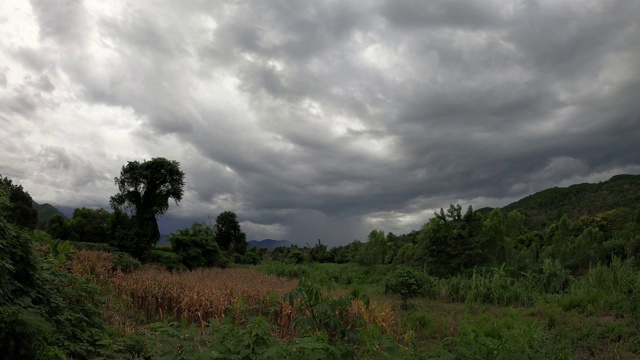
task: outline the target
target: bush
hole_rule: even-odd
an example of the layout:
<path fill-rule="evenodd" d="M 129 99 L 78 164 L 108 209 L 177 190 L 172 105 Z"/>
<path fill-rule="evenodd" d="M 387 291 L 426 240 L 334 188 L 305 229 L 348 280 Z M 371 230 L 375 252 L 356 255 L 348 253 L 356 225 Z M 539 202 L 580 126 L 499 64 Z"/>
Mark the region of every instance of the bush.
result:
<path fill-rule="evenodd" d="M 385 293 L 390 293 L 398 295 L 401 297 L 403 303 L 402 305 L 405 310 L 408 306 L 408 299 L 416 297 L 424 294 L 427 286 L 433 287 L 434 281 L 426 275 L 408 268 L 402 268 L 393 272 L 386 277 L 384 281 Z"/>
<path fill-rule="evenodd" d="M 257 265 L 261 262 L 261 258 L 259 254 L 254 251 L 250 251 L 243 255 L 237 253 L 233 254 L 233 262 L 237 264 L 253 265 Z"/>
<path fill-rule="evenodd" d="M 538 324 L 531 324 L 512 318 L 500 321 L 482 321 L 477 324 L 465 324 L 457 336 L 445 339 L 443 346 L 446 352 L 439 358 L 472 359 L 549 359 L 553 358 L 562 359 L 569 358 L 567 349 L 555 344 L 551 334 Z"/>
<path fill-rule="evenodd" d="M 168 270 L 184 270 L 188 268 L 182 263 L 182 256 L 179 255 L 171 251 L 157 250 L 153 249 L 150 253 L 150 261 L 152 264 L 159 265 L 164 267 Z"/>
<path fill-rule="evenodd" d="M 115 253 L 115 257 L 113 265 L 113 270 L 115 271 L 119 270 L 124 273 L 128 273 L 141 268 L 141 262 L 126 253 L 120 252 Z"/>
<path fill-rule="evenodd" d="M 553 294 L 559 294 L 567 292 L 568 289 L 573 279 L 568 269 L 564 268 L 558 260 L 545 259 L 542 266 L 542 273 L 539 279 L 539 287 L 542 292 Z"/>
<path fill-rule="evenodd" d="M 179 230 L 175 234 L 171 234 L 169 238 L 173 252 L 182 257 L 182 263 L 189 269 L 194 269 L 200 267 L 214 267 L 212 266 L 222 267 L 227 263 L 223 257 L 220 247 L 213 237 L 212 231 L 204 223 L 193 223 L 191 227 Z"/>
<path fill-rule="evenodd" d="M 294 249 L 285 256 L 285 260 L 287 263 L 294 264 L 298 264 L 302 263 L 305 259 L 304 253 L 300 250 L 298 249 Z"/>
<path fill-rule="evenodd" d="M 533 303 L 538 294 L 526 289 L 528 284 L 517 281 L 508 275 L 503 269 L 487 268 L 474 269 L 472 276 L 464 281 L 464 290 L 467 302 L 478 302 L 501 306 L 516 305 L 529 305 Z"/>

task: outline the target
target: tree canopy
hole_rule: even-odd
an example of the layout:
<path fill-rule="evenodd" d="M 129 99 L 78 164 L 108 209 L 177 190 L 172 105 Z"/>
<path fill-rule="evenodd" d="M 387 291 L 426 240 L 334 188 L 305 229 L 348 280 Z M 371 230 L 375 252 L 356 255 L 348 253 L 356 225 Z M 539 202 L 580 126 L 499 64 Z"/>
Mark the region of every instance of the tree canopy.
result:
<path fill-rule="evenodd" d="M 72 218 L 69 222 L 69 237 L 71 240 L 78 241 L 100 243 L 109 243 L 109 224 L 111 220 L 111 213 L 104 209 L 91 209 L 83 207 L 74 210 Z"/>
<path fill-rule="evenodd" d="M 213 266 L 226 267 L 226 260 L 222 255 L 219 245 L 215 242 L 214 237 L 213 230 L 203 223 L 197 222 L 188 227 L 170 235 L 169 240 L 171 244 L 172 250 L 174 252 L 182 257 L 182 263 L 189 269 L 193 269 L 199 267 L 209 267 Z"/>
<path fill-rule="evenodd" d="M 442 208 L 422 229 L 419 237 L 420 249 L 418 256 L 426 270 L 433 274 L 440 275 L 451 275 L 473 266 L 485 264 L 487 255 L 480 236 L 483 226 L 483 218 L 481 214 L 474 211 L 470 205 L 463 216 L 460 205 L 451 205 L 446 214 Z"/>
<path fill-rule="evenodd" d="M 216 219 L 214 230 L 215 238 L 221 249 L 222 250 L 231 253 L 245 254 L 247 249 L 246 234 L 241 229 L 235 213 L 231 211 L 223 211 Z"/>
<path fill-rule="evenodd" d="M 34 229 L 37 223 L 38 212 L 33 207 L 33 201 L 29 193 L 25 191 L 21 185 L 15 184 L 9 178 L 0 176 L 0 186 L 8 196 L 9 204 L 3 209 L 7 221 L 12 224 L 16 225 L 23 228 Z"/>
<path fill-rule="evenodd" d="M 118 187 L 119 193 L 111 197 L 111 207 L 122 210 L 131 216 L 136 227 L 135 231 L 143 236 L 145 243 L 149 248 L 159 240 L 160 234 L 157 223 L 157 216 L 164 214 L 169 208 L 169 199 L 173 199 L 177 205 L 182 199 L 185 183 L 184 174 L 177 161 L 158 157 L 145 162 L 131 161 L 122 167 L 120 177 L 115 177 L 115 183 Z"/>

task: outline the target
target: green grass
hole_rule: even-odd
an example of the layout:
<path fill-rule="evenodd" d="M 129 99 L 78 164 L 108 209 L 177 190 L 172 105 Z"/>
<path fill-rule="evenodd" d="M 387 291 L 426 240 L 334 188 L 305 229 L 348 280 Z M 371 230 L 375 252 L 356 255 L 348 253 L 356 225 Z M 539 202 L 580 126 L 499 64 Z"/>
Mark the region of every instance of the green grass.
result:
<path fill-rule="evenodd" d="M 637 330 L 640 326 L 640 274 L 631 260 L 621 261 L 615 258 L 611 264 L 594 266 L 582 276 L 573 278 L 552 264 L 537 272 L 516 275 L 496 269 L 477 269 L 468 275 L 433 279 L 423 297 L 410 300 L 408 310 L 403 310 L 399 298 L 384 294 L 381 279 L 394 268 L 390 266 L 365 267 L 354 264 L 289 264 L 277 262 L 266 262 L 254 268 L 268 273 L 291 278 L 305 278 L 318 283 L 333 283 L 342 288 L 358 288 L 368 293 L 374 302 L 387 302 L 392 304 L 395 319 L 392 336 L 404 350 L 402 358 L 468 359 L 640 359 L 640 336 Z"/>

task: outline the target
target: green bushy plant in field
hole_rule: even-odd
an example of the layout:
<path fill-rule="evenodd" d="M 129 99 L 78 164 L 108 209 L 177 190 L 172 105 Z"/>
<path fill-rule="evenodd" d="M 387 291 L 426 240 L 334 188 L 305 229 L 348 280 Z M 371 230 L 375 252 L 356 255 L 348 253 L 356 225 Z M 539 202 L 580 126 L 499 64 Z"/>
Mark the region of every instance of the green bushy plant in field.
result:
<path fill-rule="evenodd" d="M 470 360 L 479 359 L 570 359 L 568 349 L 556 349 L 553 345 L 553 340 L 549 333 L 540 325 L 520 321 L 515 319 L 495 323 L 489 321 L 473 324 L 466 323 L 457 336 L 444 340 L 443 351 L 437 358 L 444 359 L 466 359 Z"/>
<path fill-rule="evenodd" d="M 293 322 L 292 327 L 297 331 L 305 335 L 313 334 L 319 331 L 325 331 L 332 339 L 341 338 L 351 338 L 356 337 L 355 330 L 364 324 L 364 318 L 357 316 L 350 316 L 349 311 L 352 305 L 352 300 L 360 300 L 361 297 L 367 307 L 369 300 L 364 296 L 332 297 L 328 290 L 311 282 L 303 277 L 295 289 L 289 293 L 283 296 L 283 301 L 288 302 L 290 306 L 295 307 L 299 315 Z"/>
<path fill-rule="evenodd" d="M 609 265 L 600 264 L 589 269 L 585 275 L 575 280 L 564 297 L 558 301 L 564 310 L 575 310 L 581 313 L 591 314 L 600 313 L 611 313 L 618 317 L 629 315 L 636 318 L 640 315 L 637 303 L 640 289 L 640 276 L 634 268 L 632 258 L 624 260 L 614 257 Z"/>
<path fill-rule="evenodd" d="M 431 278 L 424 274 L 408 268 L 403 268 L 396 270 L 385 277 L 384 283 L 385 293 L 391 293 L 400 296 L 403 308 L 407 309 L 409 299 L 423 295 L 428 291 L 427 287 L 428 285 L 429 289 L 433 287 L 433 281 Z"/>
<path fill-rule="evenodd" d="M 141 268 L 141 262 L 131 256 L 127 253 L 119 252 L 115 252 L 114 255 L 115 255 L 114 259 L 113 268 L 114 271 L 121 271 L 124 273 L 128 273 Z"/>
<path fill-rule="evenodd" d="M 257 248 L 254 247 L 248 251 L 244 254 L 234 253 L 232 257 L 233 262 L 237 264 L 254 265 L 258 265 L 262 261 L 262 257 L 258 252 Z"/>
<path fill-rule="evenodd" d="M 164 267 L 168 270 L 185 270 L 187 269 L 182 262 L 182 256 L 170 251 L 155 250 L 155 249 L 150 251 L 149 259 L 151 264 L 159 265 Z"/>
<path fill-rule="evenodd" d="M 527 306 L 533 304 L 541 294 L 537 289 L 537 283 L 530 277 L 514 278 L 502 269 L 488 268 L 475 268 L 470 276 L 457 275 L 449 278 L 433 278 L 433 285 L 426 295 L 431 299 L 448 302 L 485 303 L 500 306 Z"/>
<path fill-rule="evenodd" d="M 311 336 L 295 338 L 290 341 L 281 341 L 274 337 L 271 332 L 273 325 L 262 317 L 250 317 L 246 324 L 237 324 L 228 318 L 210 322 L 210 327 L 204 330 L 192 325 L 177 323 L 154 323 L 149 326 L 145 337 L 131 335 L 110 344 L 115 351 L 110 354 L 111 358 L 164 359 L 199 359 L 203 360 L 214 359 L 280 360 L 299 360 L 303 359 L 332 360 L 338 360 L 343 358 L 338 348 L 330 343 L 327 335 L 321 332 Z"/>
<path fill-rule="evenodd" d="M 305 338 L 326 339 L 322 342 L 335 348 L 340 356 L 336 358 L 354 358 L 357 353 L 362 358 L 366 356 L 378 358 L 396 350 L 397 344 L 388 337 L 382 334 L 372 326 L 367 324 L 364 318 L 360 315 L 350 313 L 354 299 L 360 301 L 367 307 L 369 306 L 369 297 L 357 291 L 353 291 L 346 296 L 333 297 L 330 289 L 321 287 L 303 278 L 296 289 L 283 296 L 283 300 L 296 309 L 297 316 L 291 325 L 296 335 Z"/>
<path fill-rule="evenodd" d="M 509 276 L 503 269 L 486 268 L 474 270 L 472 276 L 463 283 L 463 288 L 466 295 L 466 302 L 477 302 L 503 306 L 516 305 L 529 305 L 533 303 L 537 294 L 527 290 L 528 284 L 522 282 Z"/>
<path fill-rule="evenodd" d="M 200 267 L 223 267 L 222 264 L 226 267 L 227 261 L 214 237 L 213 230 L 203 223 L 196 222 L 189 227 L 179 230 L 175 233 L 171 234 L 169 238 L 173 252 L 182 257 L 182 263 L 189 269 L 194 269 Z"/>
<path fill-rule="evenodd" d="M 564 268 L 558 260 L 548 259 L 549 258 L 543 260 L 542 269 L 542 273 L 539 279 L 539 287 L 542 292 L 552 294 L 559 294 L 567 292 L 573 279 L 568 269 Z"/>

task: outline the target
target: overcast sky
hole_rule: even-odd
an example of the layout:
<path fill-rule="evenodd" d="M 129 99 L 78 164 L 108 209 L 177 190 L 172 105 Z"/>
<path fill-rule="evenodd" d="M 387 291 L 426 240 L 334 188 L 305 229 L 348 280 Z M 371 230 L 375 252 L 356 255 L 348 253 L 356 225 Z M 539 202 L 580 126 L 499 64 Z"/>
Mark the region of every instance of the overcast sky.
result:
<path fill-rule="evenodd" d="M 455 203 L 477 207 L 501 206 L 548 187 L 603 181 L 618 173 L 640 174 L 640 1 L 612 0 L 519 0 L 469 1 L 465 0 L 205 1 L 160 1 L 2 0 L 0 6 L 0 173 L 23 185 L 36 201 L 66 207 L 108 207 L 109 197 L 118 191 L 113 180 L 128 161 L 165 157 L 179 161 L 187 179 L 184 200 L 161 218 L 161 232 L 167 233 L 227 210 L 235 211 L 249 239 L 270 238 L 336 244 L 362 239 L 374 228 L 401 234 L 421 227 L 437 209 Z"/>

